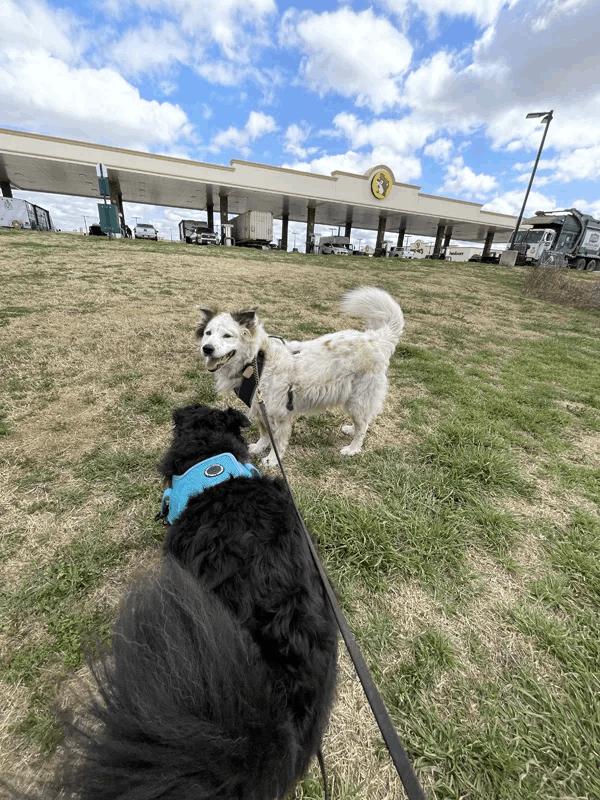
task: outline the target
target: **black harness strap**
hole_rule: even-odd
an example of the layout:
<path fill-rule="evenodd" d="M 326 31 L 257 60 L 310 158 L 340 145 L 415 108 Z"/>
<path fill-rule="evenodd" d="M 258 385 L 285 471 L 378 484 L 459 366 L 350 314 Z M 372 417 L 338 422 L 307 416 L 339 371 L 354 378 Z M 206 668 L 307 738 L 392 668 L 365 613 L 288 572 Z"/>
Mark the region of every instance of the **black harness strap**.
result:
<path fill-rule="evenodd" d="M 409 800 L 426 800 L 426 796 L 413 769 L 410 759 L 403 747 L 385 705 L 373 680 L 358 644 L 340 607 L 326 572 L 320 560 L 311 536 L 307 529 L 301 514 L 295 502 L 292 491 L 276 447 L 262 396 L 259 389 L 257 400 L 284 482 L 289 493 L 305 536 L 304 538 L 321 579 L 333 612 L 350 656 L 393 763 L 401 780 Z"/>
<path fill-rule="evenodd" d="M 258 354 L 255 360 L 256 364 L 256 373 L 253 362 L 244 365 L 242 372 L 243 379 L 240 385 L 234 392 L 238 398 L 250 408 L 251 407 L 254 394 L 264 367 L 265 355 L 261 349 Z M 291 412 L 294 408 L 293 401 L 293 386 L 288 386 L 286 409 Z M 275 338 L 281 340 L 285 345 L 285 341 L 281 336 L 271 335 L 268 338 Z"/>
<path fill-rule="evenodd" d="M 234 392 L 238 398 L 250 408 L 256 388 L 264 367 L 265 356 L 263 351 L 259 351 L 256 357 L 254 364 L 252 362 L 244 366 L 242 373 L 243 379 L 240 385 Z"/>

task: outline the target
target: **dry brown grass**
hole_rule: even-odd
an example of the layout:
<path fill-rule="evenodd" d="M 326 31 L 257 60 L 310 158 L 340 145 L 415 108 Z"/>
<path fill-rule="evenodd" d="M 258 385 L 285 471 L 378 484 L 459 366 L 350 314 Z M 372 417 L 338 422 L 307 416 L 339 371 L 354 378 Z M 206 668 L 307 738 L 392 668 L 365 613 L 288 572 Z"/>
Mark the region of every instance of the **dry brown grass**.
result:
<path fill-rule="evenodd" d="M 88 475 L 82 467 L 96 454 L 160 453 L 169 438 L 168 409 L 211 394 L 211 380 L 200 371 L 194 334 L 199 305 L 231 309 L 255 306 L 270 332 L 293 338 L 309 338 L 319 332 L 350 326 L 339 310 L 339 299 L 348 288 L 369 283 L 389 288 L 406 310 L 406 347 L 458 354 L 455 367 L 460 374 L 483 346 L 491 354 L 489 363 L 478 365 L 492 384 L 500 383 L 502 364 L 516 342 L 544 340 L 545 335 L 529 324 L 551 320 L 554 311 L 533 300 L 525 310 L 517 286 L 525 271 L 504 272 L 496 283 L 480 265 L 440 267 L 433 262 L 396 267 L 366 259 L 353 259 L 351 265 L 317 258 L 235 253 L 230 257 L 167 243 L 108 242 L 20 232 L 0 236 L 0 286 L 10 287 L 10 317 L 0 331 L 5 381 L 0 407 L 10 427 L 10 435 L 0 438 L 0 492 L 2 575 L 5 590 L 13 591 L 106 518 L 102 533 L 108 543 L 138 542 L 116 568 L 110 568 L 81 604 L 85 611 L 101 605 L 116 612 L 125 586 L 140 570 L 153 567 L 159 558 L 160 531 L 147 526 L 161 489 L 155 473 L 136 476 L 137 484 L 150 490 L 123 502 L 117 486 Z M 469 546 L 464 567 L 475 575 L 480 590 L 451 615 L 431 587 L 414 578 L 390 583 L 378 596 L 357 596 L 353 620 L 360 628 L 374 609 L 392 614 L 406 642 L 406 650 L 382 653 L 380 668 L 389 675 L 409 653 L 410 638 L 431 627 L 443 634 L 460 658 L 456 672 L 442 671 L 431 697 L 442 711 L 454 684 L 499 675 L 511 663 L 528 663 L 550 675 L 557 667 L 507 622 L 506 612 L 525 599 L 527 579 L 545 574 L 543 544 L 528 524 L 539 519 L 566 525 L 574 508 L 595 509 L 595 504 L 573 491 L 558 495 L 553 480 L 540 475 L 536 457 L 520 456 L 520 472 L 536 486 L 536 497 L 500 496 L 495 504 L 522 521 L 522 540 L 510 555 L 523 572 L 507 569 L 496 557 L 478 546 Z M 324 748 L 336 800 L 341 800 L 349 786 L 364 800 L 401 798 L 404 794 L 389 762 L 377 755 L 379 734 L 346 655 L 341 654 L 338 698 Z M 410 460 L 423 434 L 435 431 L 449 409 L 430 394 L 425 378 L 403 372 L 403 361 L 396 362 L 386 406 L 365 439 L 366 458 L 382 450 Z M 313 477 L 305 468 L 307 461 L 334 456 L 346 440 L 339 431 L 344 416 L 329 414 L 320 445 L 315 443 L 310 421 L 297 421 L 285 465 L 292 484 L 324 497 L 343 496 L 367 505 L 382 502 L 378 487 L 359 480 L 340 458 Z M 26 716 L 37 686 L 0 680 L 0 775 L 17 774 L 27 786 L 42 767 L 36 746 L 13 730 Z M 38 681 L 45 692 L 51 687 L 61 706 L 73 705 L 86 691 L 88 676 L 84 667 L 68 672 L 52 661 Z M 0 630 L 0 648 L 9 653 L 48 642 L 50 634 L 40 619 L 32 617 L 17 633 Z M 598 466 L 598 433 L 579 429 L 572 435 L 582 459 Z M 489 655 L 487 674 L 469 656 L 466 643 L 474 632 Z M 428 405 L 418 426 L 410 417 L 417 404 Z M 156 409 L 147 403 L 152 396 L 158 397 Z"/>
<path fill-rule="evenodd" d="M 596 311 L 600 310 L 600 277 L 596 274 L 574 274 L 569 270 L 546 267 L 532 266 L 527 268 L 527 273 L 524 288 L 525 293 L 529 295 L 564 305 Z"/>

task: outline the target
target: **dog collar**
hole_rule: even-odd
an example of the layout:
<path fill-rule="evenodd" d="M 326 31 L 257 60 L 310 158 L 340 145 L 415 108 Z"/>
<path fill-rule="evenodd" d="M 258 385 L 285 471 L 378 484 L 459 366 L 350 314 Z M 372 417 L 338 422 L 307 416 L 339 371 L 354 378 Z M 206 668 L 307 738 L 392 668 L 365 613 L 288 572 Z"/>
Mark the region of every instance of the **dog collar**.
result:
<path fill-rule="evenodd" d="M 157 519 L 161 519 L 167 524 L 173 524 L 184 510 L 190 498 L 230 478 L 245 477 L 260 477 L 260 473 L 256 467 L 250 463 L 243 465 L 230 453 L 224 453 L 205 460 L 193 466 L 182 475 L 174 475 L 172 479 L 172 488 L 168 488 L 164 491 L 161 503 L 161 509 Z"/>

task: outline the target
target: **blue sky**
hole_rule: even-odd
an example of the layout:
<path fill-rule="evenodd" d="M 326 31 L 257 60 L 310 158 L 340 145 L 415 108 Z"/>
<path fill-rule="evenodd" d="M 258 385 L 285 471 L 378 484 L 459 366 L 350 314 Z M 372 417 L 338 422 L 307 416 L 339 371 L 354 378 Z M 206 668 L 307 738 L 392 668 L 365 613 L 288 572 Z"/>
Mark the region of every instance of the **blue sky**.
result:
<path fill-rule="evenodd" d="M 327 174 L 336 169 L 361 173 L 380 163 L 390 165 L 398 181 L 416 184 L 425 192 L 483 203 L 486 209 L 517 215 L 543 131 L 537 120 L 525 120 L 527 112 L 555 110 L 527 211 L 574 207 L 600 217 L 600 17 L 596 0 L 377 0 L 371 3 L 306 0 L 294 3 L 271 0 L 164 0 L 70 2 L 35 0 L 0 0 L 0 126 L 225 164 L 233 157 Z M 96 200 L 18 193 L 49 209 L 58 228 L 82 228 L 84 214 L 96 216 Z M 127 204 L 125 213 L 153 223 L 168 237 L 185 211 Z M 289 229 L 303 239 L 304 226 L 297 224 Z"/>

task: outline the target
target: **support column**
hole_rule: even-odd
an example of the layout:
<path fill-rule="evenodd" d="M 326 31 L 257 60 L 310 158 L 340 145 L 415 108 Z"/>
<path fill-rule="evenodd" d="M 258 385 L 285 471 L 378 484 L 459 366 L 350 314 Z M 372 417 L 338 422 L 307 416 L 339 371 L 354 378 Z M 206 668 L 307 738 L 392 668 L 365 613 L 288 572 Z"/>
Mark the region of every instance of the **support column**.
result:
<path fill-rule="evenodd" d="M 220 221 L 221 227 L 223 224 L 228 224 L 228 199 L 227 195 L 220 195 Z M 221 244 L 225 244 L 225 237 L 222 226 L 220 236 L 221 240 Z"/>
<path fill-rule="evenodd" d="M 486 257 L 490 255 L 491 250 L 493 242 L 495 230 L 489 230 L 487 234 L 482 255 L 482 257 Z"/>
<path fill-rule="evenodd" d="M 282 224 L 281 247 L 282 250 L 287 251 L 288 249 L 288 237 L 289 217 L 289 213 L 282 213 Z"/>
<path fill-rule="evenodd" d="M 207 226 L 212 230 L 214 230 L 214 207 L 212 203 L 208 204 L 207 205 L 206 209 L 207 213 Z"/>
<path fill-rule="evenodd" d="M 439 259 L 441 252 L 441 247 L 445 229 L 445 225 L 439 223 L 437 230 L 436 238 L 432 255 L 432 258 Z"/>
<path fill-rule="evenodd" d="M 228 223 L 228 199 L 227 195 L 220 195 L 220 218 L 221 225 Z"/>
<path fill-rule="evenodd" d="M 406 231 L 405 227 L 399 229 L 397 243 L 396 247 L 397 246 L 398 248 L 403 247 L 404 243 L 404 239 Z"/>
<path fill-rule="evenodd" d="M 6 181 L 2 180 L 4 181 L 0 181 L 0 187 L 2 191 L 2 196 L 10 198 L 14 197 L 13 196 L 10 181 L 6 180 Z"/>
<path fill-rule="evenodd" d="M 345 227 L 345 231 L 344 236 L 348 238 L 352 237 L 351 236 L 352 228 L 352 222 L 351 220 L 346 222 Z"/>
<path fill-rule="evenodd" d="M 306 244 L 306 253 L 312 252 L 312 240 L 311 238 L 314 234 L 314 226 L 315 222 L 316 208 L 309 206 L 307 216 Z"/>
<path fill-rule="evenodd" d="M 446 252 L 450 246 L 450 242 L 452 237 L 452 226 L 446 227 L 442 249 L 445 257 Z"/>
<path fill-rule="evenodd" d="M 377 235 L 374 257 L 380 257 L 382 254 L 383 243 L 386 231 L 386 224 L 387 220 L 385 216 L 381 216 L 379 220 L 378 230 Z"/>

